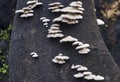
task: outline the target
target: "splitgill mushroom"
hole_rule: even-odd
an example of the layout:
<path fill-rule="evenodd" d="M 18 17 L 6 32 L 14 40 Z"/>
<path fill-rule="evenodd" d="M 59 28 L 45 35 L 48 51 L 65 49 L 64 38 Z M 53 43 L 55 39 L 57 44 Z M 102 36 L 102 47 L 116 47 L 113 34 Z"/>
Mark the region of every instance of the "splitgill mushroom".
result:
<path fill-rule="evenodd" d="M 28 6 L 27 7 L 23 7 L 23 8 L 15 11 L 16 14 L 20 14 L 21 19 L 22 18 L 33 17 L 35 15 L 33 13 L 35 12 L 31 9 L 34 9 L 36 6 L 44 4 L 42 2 L 38 2 L 38 0 L 31 0 L 26 3 Z"/>
<path fill-rule="evenodd" d="M 68 36 L 60 40 L 61 43 L 66 42 L 72 42 L 73 47 L 74 46 L 78 46 L 76 48 L 77 51 L 78 49 L 78 53 L 81 54 L 88 54 L 90 51 L 89 47 L 91 46 L 88 44 L 83 44 L 83 42 L 78 41 L 78 39 L 71 36 Z"/>
<path fill-rule="evenodd" d="M 14 11 L 16 12 L 14 13 L 20 14 L 20 17 L 24 18 L 31 17 L 35 14 L 32 13 L 35 12 L 28 7 L 23 7 L 22 9 Z"/>
<path fill-rule="evenodd" d="M 35 52 L 31 52 L 30 55 L 34 58 L 38 58 L 40 56 Z"/>
<path fill-rule="evenodd" d="M 49 6 L 49 8 L 48 9 L 52 11 L 50 12 L 60 12 L 61 8 L 63 8 L 64 7 L 61 2 L 56 2 L 48 4 Z"/>
<path fill-rule="evenodd" d="M 68 56 L 65 56 L 61 53 L 58 54 L 60 55 L 55 56 L 53 60 L 52 58 L 52 62 L 59 64 L 63 64 L 67 62 L 66 61 L 70 59 Z"/>
<path fill-rule="evenodd" d="M 92 72 L 88 71 L 88 68 L 84 66 L 80 65 L 76 65 L 72 64 L 71 69 L 77 69 L 75 70 L 79 72 L 76 74 L 74 74 L 74 77 L 77 78 L 82 78 L 82 77 L 87 80 L 92 80 L 99 81 L 103 81 L 105 78 L 102 76 L 98 75 L 94 75 Z"/>
<path fill-rule="evenodd" d="M 50 19 L 49 19 L 45 17 L 41 17 L 40 19 L 45 27 L 48 27 L 49 21 L 50 23 Z"/>
<path fill-rule="evenodd" d="M 38 2 L 38 0 L 31 0 L 26 3 L 27 4 L 29 8 L 33 9 L 37 6 L 40 6 L 44 4 L 42 2 Z"/>
<path fill-rule="evenodd" d="M 53 20 L 53 22 L 63 22 L 69 24 L 75 24 L 79 22 L 79 19 L 83 19 L 82 13 L 83 15 L 84 8 L 82 8 L 82 2 L 80 1 L 74 1 L 70 3 L 69 6 L 64 8 L 59 11 L 63 13 L 64 14 L 62 14 L 58 17 Z"/>
<path fill-rule="evenodd" d="M 79 40 L 71 36 L 68 36 L 60 40 L 61 43 L 66 42 L 74 42 Z"/>
<path fill-rule="evenodd" d="M 49 28 L 47 38 L 61 38 L 65 36 L 63 35 L 61 30 L 60 29 L 60 25 L 58 24 L 53 24 L 52 26 L 51 24 L 50 30 Z"/>
<path fill-rule="evenodd" d="M 97 20 L 97 24 L 100 25 L 105 25 L 105 22 L 104 21 L 100 19 L 95 19 Z"/>

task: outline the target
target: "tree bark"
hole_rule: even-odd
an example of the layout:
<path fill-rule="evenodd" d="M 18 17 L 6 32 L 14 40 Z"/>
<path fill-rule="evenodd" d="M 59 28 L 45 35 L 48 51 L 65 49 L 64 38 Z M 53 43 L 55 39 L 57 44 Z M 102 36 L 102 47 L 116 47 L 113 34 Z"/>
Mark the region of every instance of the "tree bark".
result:
<path fill-rule="evenodd" d="M 97 74 L 101 75 L 105 77 L 105 80 L 101 82 L 120 82 L 120 71 L 117 65 L 107 49 L 99 32 L 98 26 L 97 26 L 95 14 L 94 9 L 94 4 L 93 0 L 80 0 L 83 2 L 83 6 L 85 10 L 83 15 L 84 17 L 79 24 L 73 25 L 62 24 L 62 30 L 64 34 L 73 36 L 74 37 L 85 43 L 89 43 L 91 46 L 91 52 L 87 55 L 79 55 L 75 49 L 69 44 L 63 44 L 59 43 L 59 39 L 49 39 L 46 37 L 48 32 L 46 27 L 44 27 L 39 19 L 40 17 L 45 16 L 48 18 L 52 19 L 58 15 L 52 13 L 47 9 L 48 7 L 47 5 L 52 2 L 58 1 L 62 2 L 65 6 L 69 6 L 67 5 L 74 0 L 43 0 L 44 5 L 41 7 L 37 7 L 34 12 L 34 16 L 35 17 L 23 19 L 25 18 L 20 18 L 19 15 L 15 15 L 14 23 L 14 27 L 12 32 L 12 36 L 10 54 L 9 58 L 10 68 L 9 70 L 10 74 L 10 82 L 88 82 L 87 80 L 81 79 L 76 79 L 72 76 L 75 72 L 70 69 L 71 64 L 80 64 L 89 68 L 90 71 L 97 75 Z M 51 60 L 60 52 L 70 57 L 71 59 L 64 65 L 58 65 L 54 64 Z M 17 9 L 24 7 L 27 0 L 18 0 L 17 3 Z M 39 58 L 35 59 L 30 56 L 31 51 L 32 52 L 37 52 L 39 56 Z M 92 82 L 96 82 L 94 81 L 89 81 Z"/>

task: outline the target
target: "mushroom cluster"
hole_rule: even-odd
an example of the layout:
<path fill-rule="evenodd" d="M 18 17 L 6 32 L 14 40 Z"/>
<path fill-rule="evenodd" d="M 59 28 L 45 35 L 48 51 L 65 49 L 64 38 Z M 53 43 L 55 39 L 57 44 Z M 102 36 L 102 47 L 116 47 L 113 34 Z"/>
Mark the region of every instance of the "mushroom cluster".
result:
<path fill-rule="evenodd" d="M 61 38 L 65 35 L 63 35 L 61 30 L 60 29 L 60 25 L 58 24 L 52 24 L 49 30 L 48 29 L 48 33 L 47 38 Z"/>
<path fill-rule="evenodd" d="M 58 64 L 63 64 L 67 62 L 65 61 L 71 59 L 67 56 L 65 56 L 61 53 L 58 54 L 60 55 L 55 56 L 53 60 L 51 61 Z"/>
<path fill-rule="evenodd" d="M 61 8 L 65 7 L 60 3 L 62 2 L 56 2 L 48 4 L 49 6 L 49 8 L 48 9 L 52 11 L 50 12 L 60 12 Z"/>
<path fill-rule="evenodd" d="M 33 17 L 34 14 L 32 13 L 34 13 L 33 8 L 34 8 L 38 5 L 42 5 L 43 3 L 42 2 L 38 2 L 38 0 L 32 0 L 30 1 L 29 1 L 25 4 L 29 5 L 27 7 L 23 7 L 23 8 L 15 11 L 16 14 L 20 14 L 20 17 L 25 18 L 29 17 Z"/>
<path fill-rule="evenodd" d="M 72 42 L 73 47 L 75 45 L 76 47 L 77 45 L 76 50 L 78 50 L 78 53 L 81 54 L 86 54 L 90 52 L 90 48 L 89 50 L 90 45 L 88 44 L 83 44 L 82 42 L 78 41 L 79 40 L 71 36 L 68 36 L 60 40 L 61 43 L 66 42 Z"/>
<path fill-rule="evenodd" d="M 31 52 L 30 55 L 34 58 L 38 58 L 38 54 L 35 52 Z"/>
<path fill-rule="evenodd" d="M 28 7 L 32 9 L 36 7 L 36 6 L 43 5 L 43 3 L 42 2 L 38 2 L 38 0 L 31 0 L 26 3 L 28 6 Z"/>
<path fill-rule="evenodd" d="M 41 17 L 40 19 L 45 27 L 48 27 L 48 23 L 50 22 L 50 19 L 48 19 L 45 17 Z"/>
<path fill-rule="evenodd" d="M 63 13 L 64 14 L 62 14 L 58 17 L 53 20 L 53 22 L 63 22 L 69 24 L 76 24 L 80 21 L 78 20 L 83 18 L 82 13 L 83 15 L 84 8 L 82 6 L 82 2 L 80 1 L 74 1 L 70 3 L 69 6 L 64 8 L 59 11 Z"/>
<path fill-rule="evenodd" d="M 99 75 L 95 75 L 91 73 L 93 72 L 88 71 L 88 68 L 84 66 L 80 65 L 73 65 L 72 64 L 71 69 L 78 69 L 76 70 L 80 73 L 74 74 L 75 79 L 76 78 L 83 78 L 87 80 L 91 80 L 100 81 L 104 80 L 104 77 Z"/>
<path fill-rule="evenodd" d="M 89 50 L 90 45 L 88 44 L 83 44 L 83 43 L 79 41 L 77 41 L 73 42 L 72 46 L 73 45 L 77 46 L 76 49 L 77 51 L 78 49 L 78 53 L 81 54 L 86 54 L 90 52 L 90 48 Z"/>

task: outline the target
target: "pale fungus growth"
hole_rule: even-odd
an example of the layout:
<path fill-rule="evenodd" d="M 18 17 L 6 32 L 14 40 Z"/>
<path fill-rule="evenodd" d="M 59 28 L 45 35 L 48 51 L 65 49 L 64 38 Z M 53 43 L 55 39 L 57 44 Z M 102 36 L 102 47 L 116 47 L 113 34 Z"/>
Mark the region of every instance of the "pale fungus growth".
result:
<path fill-rule="evenodd" d="M 63 8 L 64 7 L 61 2 L 56 2 L 48 4 L 49 6 L 49 8 L 48 9 L 52 11 L 50 12 L 60 12 L 61 8 Z"/>
<path fill-rule="evenodd" d="M 80 78 L 84 77 L 83 73 L 76 73 L 78 74 L 74 74 L 75 79 L 76 78 Z"/>
<path fill-rule="evenodd" d="M 76 65 L 72 64 L 71 69 L 76 69 L 81 67 L 81 65 Z"/>
<path fill-rule="evenodd" d="M 87 48 L 91 46 L 88 44 L 83 44 L 82 42 L 78 41 L 79 40 L 71 36 L 68 36 L 60 40 L 61 43 L 66 42 L 74 42 L 72 44 L 73 46 L 77 46 L 76 49 L 77 51 L 78 49 L 78 53 L 81 54 L 86 54 L 90 52 L 90 50 L 91 49 Z"/>
<path fill-rule="evenodd" d="M 105 79 L 103 76 L 97 75 L 92 74 L 92 72 L 88 71 L 88 68 L 84 66 L 80 65 L 73 65 L 72 63 L 71 69 L 77 69 L 75 70 L 80 72 L 76 74 L 74 74 L 75 79 L 76 78 L 80 78 L 84 77 L 84 79 L 89 80 L 101 81 Z"/>
<path fill-rule="evenodd" d="M 27 4 L 29 8 L 33 9 L 37 6 L 40 6 L 44 4 L 42 2 L 38 2 L 38 0 L 31 0 L 26 3 Z"/>
<path fill-rule="evenodd" d="M 38 58 L 40 56 L 35 52 L 31 52 L 30 55 L 34 58 Z"/>
<path fill-rule="evenodd" d="M 80 45 L 78 46 L 83 45 L 83 43 L 79 41 L 76 41 L 75 43 L 74 41 L 72 45 L 74 46 L 75 45 Z"/>
<path fill-rule="evenodd" d="M 87 71 L 89 69 L 86 67 L 82 66 L 78 68 L 77 67 L 77 71 Z"/>
<path fill-rule="evenodd" d="M 90 74 L 92 75 L 85 76 L 84 79 L 89 80 L 95 80 L 93 79 L 97 76 Z"/>
<path fill-rule="evenodd" d="M 50 30 L 49 28 L 47 38 L 61 38 L 65 36 L 63 35 L 61 30 L 60 29 L 60 25 L 56 24 L 52 24 L 54 25 L 51 25 Z"/>
<path fill-rule="evenodd" d="M 87 44 L 83 44 L 75 48 L 78 50 L 79 49 L 87 48 L 91 45 Z"/>
<path fill-rule="evenodd" d="M 20 17 L 25 18 L 29 17 L 33 17 L 34 14 L 33 13 L 34 11 L 28 7 L 23 7 L 22 9 L 14 11 L 16 12 L 14 13 L 20 14 Z"/>
<path fill-rule="evenodd" d="M 85 48 L 81 49 L 77 52 L 80 54 L 87 54 L 91 51 L 89 50 L 91 49 Z"/>
<path fill-rule="evenodd" d="M 34 9 L 36 6 L 44 4 L 42 2 L 38 2 L 38 0 L 31 0 L 26 3 L 28 6 L 27 7 L 23 7 L 23 8 L 15 11 L 16 14 L 20 14 L 21 19 L 22 18 L 33 17 L 35 15 L 33 13 L 35 12 L 31 9 Z"/>
<path fill-rule="evenodd" d="M 66 42 L 74 42 L 79 40 L 71 36 L 68 36 L 60 40 L 61 43 Z"/>
<path fill-rule="evenodd" d="M 99 81 L 106 79 L 102 76 L 98 75 L 95 77 L 94 76 L 94 80 Z"/>
<path fill-rule="evenodd" d="M 100 25 L 105 25 L 105 22 L 104 21 L 100 19 L 95 19 L 97 20 L 97 24 Z"/>
<path fill-rule="evenodd" d="M 83 72 L 83 75 L 87 76 L 85 75 L 91 75 L 93 73 L 89 71 L 84 71 L 86 72 Z"/>
<path fill-rule="evenodd" d="M 77 1 L 73 1 L 73 2 L 69 4 L 69 6 L 64 8 L 59 11 L 63 13 L 64 14 L 62 14 L 58 17 L 53 20 L 53 22 L 63 22 L 69 24 L 75 24 L 79 22 L 79 19 L 83 19 L 82 13 L 83 15 L 84 8 L 82 8 L 82 4 L 81 3 L 83 2 Z"/>
<path fill-rule="evenodd" d="M 68 56 L 65 56 L 61 53 L 58 54 L 60 55 L 55 56 L 53 60 L 52 58 L 52 62 L 59 64 L 63 64 L 67 62 L 66 61 L 70 59 Z"/>
<path fill-rule="evenodd" d="M 45 17 L 41 17 L 40 19 L 45 27 L 48 27 L 50 21 L 51 20 Z"/>

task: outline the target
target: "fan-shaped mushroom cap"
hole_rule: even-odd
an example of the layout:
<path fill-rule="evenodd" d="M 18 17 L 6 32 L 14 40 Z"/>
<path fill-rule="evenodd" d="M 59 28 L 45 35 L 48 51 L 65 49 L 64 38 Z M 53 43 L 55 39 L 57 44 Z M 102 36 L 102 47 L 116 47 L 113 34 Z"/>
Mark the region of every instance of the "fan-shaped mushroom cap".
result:
<path fill-rule="evenodd" d="M 49 34 L 48 33 L 47 38 L 60 38 L 64 37 L 64 35 L 60 33 L 56 33 L 58 34 Z"/>
<path fill-rule="evenodd" d="M 102 76 L 98 75 L 95 77 L 94 76 L 94 80 L 99 81 L 106 79 Z"/>
<path fill-rule="evenodd" d="M 86 54 L 90 52 L 90 49 L 86 48 L 82 49 L 77 52 L 80 54 Z"/>
<path fill-rule="evenodd" d="M 71 36 L 68 36 L 60 40 L 61 44 L 63 42 L 72 42 L 77 41 L 79 40 Z"/>
<path fill-rule="evenodd" d="M 75 78 L 79 78 L 84 77 L 83 73 L 76 73 L 78 74 L 74 74 L 74 76 Z"/>
<path fill-rule="evenodd" d="M 88 68 L 83 66 L 81 67 L 80 67 L 76 70 L 79 71 L 84 71 L 88 70 Z"/>
<path fill-rule="evenodd" d="M 81 49 L 86 48 L 90 46 L 89 44 L 85 44 L 81 45 L 75 48 L 77 49 Z"/>
<path fill-rule="evenodd" d="M 89 76 L 85 76 L 84 79 L 88 80 L 92 80 L 97 76 L 93 75 L 87 75 Z"/>

